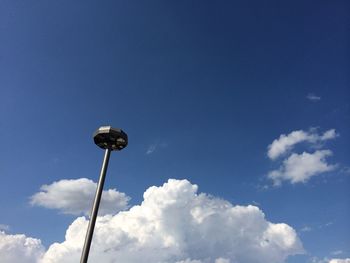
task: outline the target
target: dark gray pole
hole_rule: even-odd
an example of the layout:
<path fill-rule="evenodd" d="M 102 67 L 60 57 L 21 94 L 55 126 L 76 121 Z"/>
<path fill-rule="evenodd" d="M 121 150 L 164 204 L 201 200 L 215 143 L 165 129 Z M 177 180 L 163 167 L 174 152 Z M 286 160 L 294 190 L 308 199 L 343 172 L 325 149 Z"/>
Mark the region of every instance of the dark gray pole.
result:
<path fill-rule="evenodd" d="M 111 151 L 111 149 L 107 149 L 106 148 L 103 162 L 99 180 L 92 209 L 89 223 L 85 239 L 85 241 L 81 257 L 80 263 L 87 263 L 92 239 L 96 220 L 100 203 L 102 193 L 107 169 L 110 155 Z"/>

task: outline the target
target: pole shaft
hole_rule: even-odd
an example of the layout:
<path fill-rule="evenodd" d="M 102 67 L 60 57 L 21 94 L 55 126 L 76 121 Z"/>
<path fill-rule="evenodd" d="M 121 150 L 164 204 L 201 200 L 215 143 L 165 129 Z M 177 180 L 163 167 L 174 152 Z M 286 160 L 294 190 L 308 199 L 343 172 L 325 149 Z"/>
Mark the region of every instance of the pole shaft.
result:
<path fill-rule="evenodd" d="M 111 151 L 110 149 L 106 149 L 100 175 L 98 184 L 93 205 L 91 212 L 90 219 L 85 239 L 85 241 L 81 257 L 80 263 L 87 263 L 91 244 L 92 239 L 95 225 L 99 207 L 103 189 L 106 173 L 108 167 L 109 159 Z"/>

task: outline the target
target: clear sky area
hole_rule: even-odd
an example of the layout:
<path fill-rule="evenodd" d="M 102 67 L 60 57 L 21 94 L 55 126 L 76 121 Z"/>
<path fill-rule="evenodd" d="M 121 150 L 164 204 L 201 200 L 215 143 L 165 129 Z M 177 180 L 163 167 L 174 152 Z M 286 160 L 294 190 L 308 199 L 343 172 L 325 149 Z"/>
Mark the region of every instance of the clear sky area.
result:
<path fill-rule="evenodd" d="M 112 152 L 90 255 L 89 262 L 212 263 L 350 263 L 350 61 L 349 50 L 350 2 L 346 0 L 324 1 L 191 1 L 187 0 L 171 1 L 42 1 L 0 0 L 0 263 L 71 263 L 79 261 L 87 224 L 104 152 L 93 143 L 92 134 L 99 127 L 105 125 L 121 128 L 129 135 L 129 145 L 122 151 Z"/>

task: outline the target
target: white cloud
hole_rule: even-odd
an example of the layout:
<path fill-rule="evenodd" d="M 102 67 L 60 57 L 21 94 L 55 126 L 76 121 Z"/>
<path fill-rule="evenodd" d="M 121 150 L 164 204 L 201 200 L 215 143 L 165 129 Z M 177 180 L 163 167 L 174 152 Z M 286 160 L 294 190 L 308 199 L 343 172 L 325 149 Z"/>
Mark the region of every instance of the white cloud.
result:
<path fill-rule="evenodd" d="M 4 231 L 8 231 L 10 229 L 9 225 L 4 224 L 0 224 L 0 231 L 3 230 Z"/>
<path fill-rule="evenodd" d="M 268 178 L 272 179 L 275 185 L 280 185 L 282 181 L 289 181 L 294 184 L 302 182 L 303 183 L 308 181 L 312 177 L 324 172 L 330 171 L 335 169 L 336 165 L 331 165 L 326 162 L 326 157 L 332 155 L 332 152 L 329 150 L 318 150 L 313 153 L 304 152 L 301 154 L 292 153 L 288 158 L 284 160 L 282 164 L 278 170 L 274 170 L 268 173 Z"/>
<path fill-rule="evenodd" d="M 216 259 L 215 263 L 229 263 L 232 262 L 228 259 L 224 258 L 219 258 L 217 259 Z"/>
<path fill-rule="evenodd" d="M 326 228 L 331 226 L 335 224 L 334 223 L 333 221 L 328 221 L 330 222 L 327 222 L 318 226 L 320 229 Z"/>
<path fill-rule="evenodd" d="M 350 174 L 350 167 L 346 166 L 344 167 L 339 171 L 342 173 L 348 175 Z"/>
<path fill-rule="evenodd" d="M 17 263 L 21 262 L 26 263 L 37 263 L 42 256 L 44 252 L 44 248 L 42 245 L 40 240 L 28 237 L 24 235 L 9 235 L 2 231 L 0 231 L 0 261 L 3 263 Z"/>
<path fill-rule="evenodd" d="M 313 229 L 312 228 L 308 226 L 304 226 L 304 227 L 300 229 L 300 232 L 309 232 Z"/>
<path fill-rule="evenodd" d="M 327 140 L 335 138 L 337 135 L 335 129 L 330 129 L 321 135 L 317 134 L 314 130 L 309 131 L 309 132 L 301 130 L 294 131 L 288 134 L 289 135 L 282 134 L 279 138 L 274 140 L 268 147 L 268 152 L 267 154 L 269 158 L 273 160 L 277 158 L 293 148 L 297 144 L 305 141 L 314 144 Z"/>
<path fill-rule="evenodd" d="M 141 205 L 135 206 L 129 210 L 121 212 L 115 215 L 108 215 L 98 218 L 89 260 L 93 262 L 121 262 L 198 263 L 267 263 L 284 262 L 288 256 L 303 253 L 302 245 L 294 229 L 286 224 L 282 223 L 275 224 L 266 220 L 263 212 L 257 206 L 235 206 L 224 200 L 197 193 L 198 187 L 185 180 L 170 180 L 161 187 L 150 187 L 144 194 L 144 199 Z M 42 259 L 42 263 L 72 263 L 79 262 L 80 255 L 87 224 L 85 217 L 79 217 L 68 228 L 64 242 L 52 244 Z"/>
<path fill-rule="evenodd" d="M 311 257 L 311 262 L 314 263 L 350 263 L 350 258 L 346 258 L 342 259 L 338 258 L 328 259 L 330 258 L 326 257 L 322 259 L 316 258 L 318 257 L 313 257 L 312 259 Z"/>
<path fill-rule="evenodd" d="M 320 259 L 317 257 L 313 257 L 309 259 L 312 260 L 309 262 L 314 263 L 329 263 L 329 259 L 327 258 Z"/>
<path fill-rule="evenodd" d="M 321 99 L 321 97 L 316 95 L 312 93 L 309 93 L 306 98 L 310 100 L 315 102 L 316 101 L 322 100 Z"/>
<path fill-rule="evenodd" d="M 97 185 L 91 180 L 84 178 L 72 180 L 61 180 L 48 185 L 43 185 L 40 189 L 42 190 L 31 197 L 31 204 L 53 209 L 57 209 L 66 214 L 78 215 L 82 214 L 89 215 L 91 208 Z M 123 193 L 116 191 L 116 189 L 111 189 L 103 191 L 102 196 L 101 204 L 99 212 L 100 215 L 113 214 L 121 210 L 126 209 L 130 198 Z"/>
<path fill-rule="evenodd" d="M 153 153 L 157 150 L 162 148 L 166 148 L 168 145 L 167 143 L 163 142 L 158 142 L 154 143 L 150 145 L 149 146 L 146 151 L 146 154 L 149 155 Z"/>
<path fill-rule="evenodd" d="M 328 262 L 331 263 L 350 263 L 350 258 L 345 258 L 347 259 L 332 259 Z"/>
<path fill-rule="evenodd" d="M 284 181 L 288 181 L 292 183 L 305 183 L 312 177 L 328 171 L 334 170 L 337 165 L 328 164 L 325 158 L 333 154 L 330 150 L 317 150 L 312 153 L 304 152 L 300 154 L 292 153 L 282 161 L 280 166 L 278 169 L 270 171 L 266 176 L 273 181 L 275 186 L 280 185 Z M 308 131 L 299 130 L 294 131 L 286 135 L 282 134 L 269 145 L 267 155 L 272 160 L 276 159 L 287 152 L 290 152 L 296 144 L 303 142 L 308 142 L 313 148 L 320 149 L 324 141 L 336 138 L 338 135 L 334 129 L 327 130 L 322 134 L 318 134 L 315 128 Z"/>
<path fill-rule="evenodd" d="M 147 155 L 151 154 L 156 150 L 157 146 L 156 144 L 151 144 L 153 145 L 150 145 L 147 149 L 146 153 Z"/>
<path fill-rule="evenodd" d="M 338 135 L 335 130 L 336 129 L 331 129 L 325 132 L 324 133 L 320 138 L 321 141 L 332 139 L 336 138 Z"/>
<path fill-rule="evenodd" d="M 343 254 L 343 251 L 341 250 L 337 250 L 330 253 L 333 255 L 339 255 Z"/>

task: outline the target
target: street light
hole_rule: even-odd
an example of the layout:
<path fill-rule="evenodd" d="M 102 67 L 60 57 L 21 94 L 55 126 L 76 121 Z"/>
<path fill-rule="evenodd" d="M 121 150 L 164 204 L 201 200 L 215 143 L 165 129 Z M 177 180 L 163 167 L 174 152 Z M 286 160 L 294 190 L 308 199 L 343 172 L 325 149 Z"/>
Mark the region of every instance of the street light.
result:
<path fill-rule="evenodd" d="M 85 241 L 81 257 L 80 263 L 87 263 L 90 248 L 94 229 L 99 207 L 104 183 L 110 155 L 111 151 L 117 151 L 121 150 L 126 147 L 128 143 L 128 139 L 127 134 L 120 129 L 109 126 L 101 126 L 93 135 L 94 141 L 96 145 L 105 150 L 105 153 L 101 171 L 93 205 L 91 212 L 90 219 L 85 239 Z"/>

